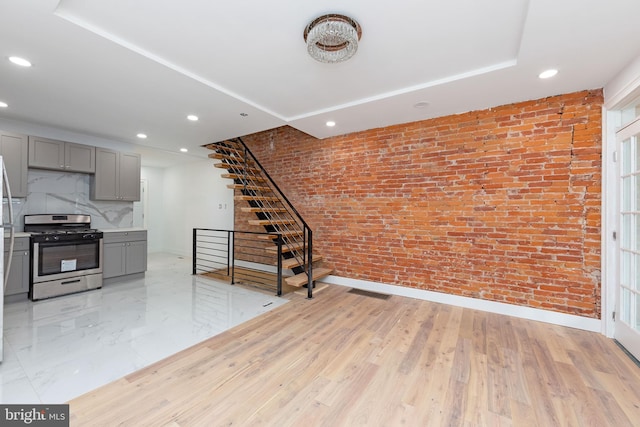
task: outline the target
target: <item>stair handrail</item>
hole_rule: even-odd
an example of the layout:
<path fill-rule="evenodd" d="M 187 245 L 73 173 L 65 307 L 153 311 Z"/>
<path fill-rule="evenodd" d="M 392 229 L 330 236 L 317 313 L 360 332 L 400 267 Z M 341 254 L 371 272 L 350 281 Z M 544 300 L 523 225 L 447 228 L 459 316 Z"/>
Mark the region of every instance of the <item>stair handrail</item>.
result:
<path fill-rule="evenodd" d="M 293 205 L 271 177 L 266 170 L 260 163 L 251 151 L 240 137 L 228 139 L 231 140 L 235 140 L 241 143 L 246 151 L 252 158 L 252 159 L 264 174 L 265 176 L 278 192 L 282 197 L 287 204 L 295 214 L 305 227 L 311 230 L 307 223 L 305 222 L 303 218 L 298 212 Z"/>
<path fill-rule="evenodd" d="M 248 147 L 244 142 L 241 137 L 234 137 L 226 140 L 239 142 L 243 147 L 246 153 L 250 155 L 253 161 L 268 180 L 269 182 L 278 193 L 280 198 L 288 205 L 288 207 L 297 218 L 303 224 L 303 243 L 307 250 L 302 252 L 303 256 L 303 262 L 302 266 L 306 270 L 308 279 L 307 288 L 308 299 L 312 298 L 313 279 L 312 252 L 312 230 L 301 215 L 268 173 Z M 245 164 L 247 159 L 245 157 Z"/>

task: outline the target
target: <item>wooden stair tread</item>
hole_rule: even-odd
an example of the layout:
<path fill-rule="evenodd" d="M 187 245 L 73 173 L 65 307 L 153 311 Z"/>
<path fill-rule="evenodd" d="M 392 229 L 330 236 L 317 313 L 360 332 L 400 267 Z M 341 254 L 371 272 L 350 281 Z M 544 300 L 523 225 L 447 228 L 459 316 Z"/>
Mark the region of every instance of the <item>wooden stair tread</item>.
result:
<path fill-rule="evenodd" d="M 239 162 L 244 164 L 245 161 L 243 157 L 236 155 L 230 155 L 219 153 L 211 153 L 207 155 L 209 158 L 221 160 L 230 160 Z M 250 160 L 248 163 L 251 164 Z"/>
<path fill-rule="evenodd" d="M 266 192 L 272 192 L 270 188 L 269 187 L 253 185 L 235 184 L 229 184 L 228 183 L 227 188 L 239 190 L 248 190 Z"/>
<path fill-rule="evenodd" d="M 308 283 L 308 277 L 306 273 L 301 273 L 294 276 L 288 277 L 284 279 L 287 284 L 291 286 L 300 287 Z M 313 281 L 318 280 L 331 274 L 333 270 L 329 268 L 314 268 L 312 272 L 313 276 Z"/>
<path fill-rule="evenodd" d="M 241 149 L 240 145 L 238 142 L 234 141 L 226 140 L 228 141 L 222 141 L 208 144 L 204 146 L 206 148 L 211 150 L 224 149 Z"/>
<path fill-rule="evenodd" d="M 262 172 L 258 169 L 250 167 L 245 167 L 245 166 L 241 164 L 220 163 L 216 163 L 215 162 L 214 167 L 219 168 L 228 169 L 226 170 L 232 169 L 240 171 L 245 171 L 254 173 L 258 173 Z"/>
<path fill-rule="evenodd" d="M 236 154 L 240 156 L 244 156 L 244 150 L 238 147 L 228 147 L 220 145 L 212 149 L 223 154 L 232 153 L 232 154 Z"/>
<path fill-rule="evenodd" d="M 304 248 L 304 242 L 293 242 L 291 243 L 282 245 L 282 252 L 288 252 Z M 274 246 L 272 247 L 265 248 L 265 251 L 271 253 L 277 253 L 278 251 L 278 246 Z"/>
<path fill-rule="evenodd" d="M 248 176 L 239 174 L 231 173 L 221 174 L 221 178 L 246 180 L 252 182 L 261 182 L 259 183 L 267 182 L 267 180 L 261 177 L 257 176 Z"/>
<path fill-rule="evenodd" d="M 282 213 L 287 212 L 287 208 L 265 207 L 242 207 L 241 209 L 243 212 L 252 213 L 262 212 L 267 213 Z"/>
<path fill-rule="evenodd" d="M 266 219 L 262 220 L 248 220 L 248 223 L 252 225 L 291 225 L 296 223 L 296 221 L 292 219 Z"/>
<path fill-rule="evenodd" d="M 298 230 L 294 230 L 292 231 L 286 231 L 278 233 L 285 237 L 302 236 L 302 231 Z M 272 240 L 276 238 L 278 234 L 262 234 L 255 236 L 259 239 L 264 240 Z"/>
<path fill-rule="evenodd" d="M 283 269 L 291 269 L 296 267 L 301 266 L 301 261 L 296 258 L 289 258 L 291 259 L 286 259 L 282 261 L 282 265 Z M 317 254 L 313 254 L 313 262 L 317 262 L 322 260 L 323 259 L 322 255 Z"/>
<path fill-rule="evenodd" d="M 244 195 L 234 196 L 235 201 L 236 200 L 242 200 L 249 201 L 254 200 L 259 201 L 263 200 L 264 201 L 278 201 L 280 200 L 276 197 L 272 196 L 254 195 L 256 196 Z"/>

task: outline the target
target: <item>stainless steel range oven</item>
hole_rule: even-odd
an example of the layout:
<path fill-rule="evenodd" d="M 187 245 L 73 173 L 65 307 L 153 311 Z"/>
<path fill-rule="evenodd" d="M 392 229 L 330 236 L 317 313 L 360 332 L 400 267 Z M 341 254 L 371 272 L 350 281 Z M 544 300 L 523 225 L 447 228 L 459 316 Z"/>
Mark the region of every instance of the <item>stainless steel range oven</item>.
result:
<path fill-rule="evenodd" d="M 31 233 L 30 287 L 29 298 L 33 301 L 102 287 L 103 259 L 103 235 L 101 231 L 90 228 L 91 219 L 89 215 L 62 214 L 60 215 L 24 215 L 25 231 Z"/>

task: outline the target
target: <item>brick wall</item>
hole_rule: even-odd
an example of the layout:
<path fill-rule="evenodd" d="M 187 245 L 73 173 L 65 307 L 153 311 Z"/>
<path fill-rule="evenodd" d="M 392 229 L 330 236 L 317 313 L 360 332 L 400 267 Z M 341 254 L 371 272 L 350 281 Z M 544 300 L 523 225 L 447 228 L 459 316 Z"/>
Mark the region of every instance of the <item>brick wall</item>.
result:
<path fill-rule="evenodd" d="M 314 247 L 322 254 L 336 275 L 515 304 L 598 318 L 600 313 L 601 122 L 602 90 L 574 93 L 424 121 L 388 127 L 319 140 L 286 126 L 242 138 L 314 230 Z"/>

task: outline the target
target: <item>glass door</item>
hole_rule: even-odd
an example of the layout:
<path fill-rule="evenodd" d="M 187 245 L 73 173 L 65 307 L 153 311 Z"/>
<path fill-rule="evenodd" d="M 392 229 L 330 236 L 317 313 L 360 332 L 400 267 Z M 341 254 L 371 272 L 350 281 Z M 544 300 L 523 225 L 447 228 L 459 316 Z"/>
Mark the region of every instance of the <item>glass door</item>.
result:
<path fill-rule="evenodd" d="M 615 338 L 637 358 L 640 359 L 640 117 L 617 132 L 618 156 L 617 162 L 618 166 L 618 234 L 617 238 L 618 246 L 618 258 L 617 299 L 615 331 Z"/>

